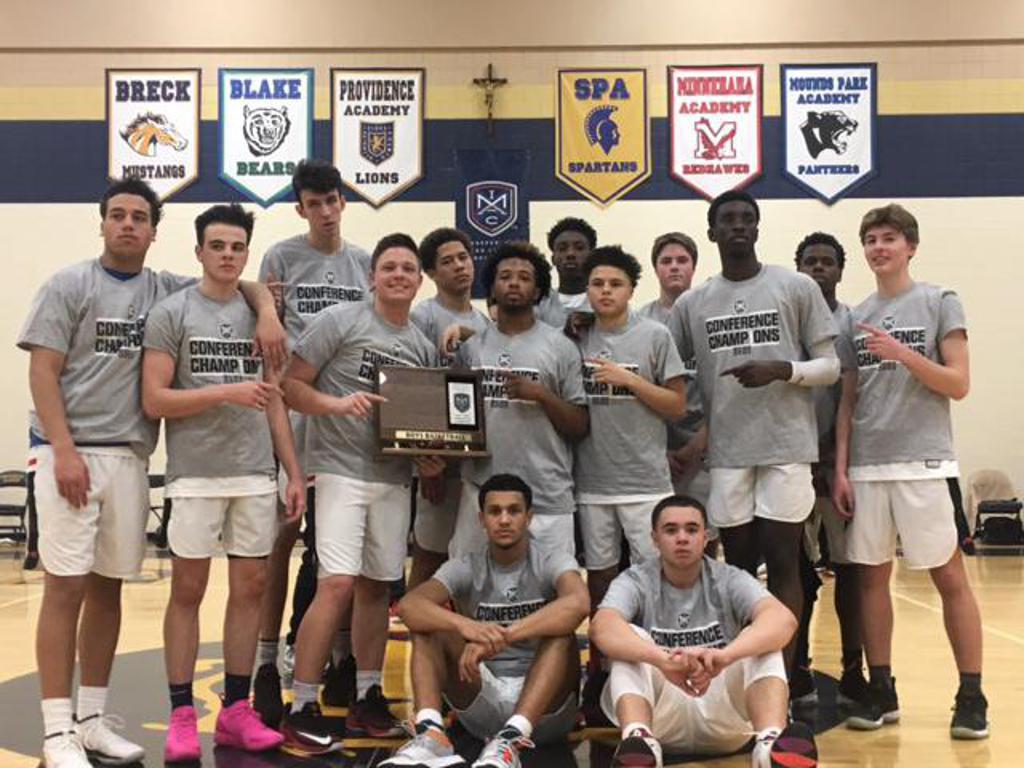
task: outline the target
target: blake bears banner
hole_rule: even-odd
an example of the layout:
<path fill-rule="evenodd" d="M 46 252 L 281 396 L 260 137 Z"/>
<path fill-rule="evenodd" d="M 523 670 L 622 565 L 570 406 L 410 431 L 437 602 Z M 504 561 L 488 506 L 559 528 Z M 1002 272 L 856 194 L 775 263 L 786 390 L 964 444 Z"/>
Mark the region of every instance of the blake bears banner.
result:
<path fill-rule="evenodd" d="M 875 64 L 830 64 L 826 65 L 782 65 L 781 72 L 785 174 L 796 183 L 829 204 L 850 191 L 877 173 L 875 157 L 875 128 L 877 112 L 877 68 Z"/>
<path fill-rule="evenodd" d="M 344 183 L 375 207 L 379 207 L 419 181 L 423 175 L 423 141 L 425 69 L 332 69 L 332 104 L 333 156 Z"/>
<path fill-rule="evenodd" d="M 710 200 L 728 190 L 742 188 L 758 177 L 762 170 L 762 66 L 668 67 L 670 153 L 670 175 Z"/>
<path fill-rule="evenodd" d="M 108 176 L 112 181 L 124 178 L 139 178 L 145 180 L 163 201 L 198 178 L 201 74 L 199 69 L 137 70 L 119 70 L 107 69 L 106 74 L 106 108 L 108 139 Z"/>
<path fill-rule="evenodd" d="M 646 69 L 622 69 L 618 70 L 558 70 L 556 125 L 556 174 L 558 178 L 599 205 L 608 205 L 645 180 L 650 174 L 650 146 L 646 88 Z"/>
<path fill-rule="evenodd" d="M 253 200 L 266 207 L 288 194 L 291 188 L 291 178 L 297 164 L 312 155 L 314 76 L 312 69 L 220 69 L 219 75 L 220 178 Z"/>
<path fill-rule="evenodd" d="M 503 240 L 529 240 L 529 203 L 526 183 L 530 154 L 527 150 L 504 150 L 470 149 L 456 151 L 456 163 L 461 181 L 455 193 L 456 211 L 456 227 L 469 235 L 473 245 L 472 252 L 475 268 L 475 277 L 472 294 L 474 298 L 486 298 L 481 281 L 483 264 Z"/>

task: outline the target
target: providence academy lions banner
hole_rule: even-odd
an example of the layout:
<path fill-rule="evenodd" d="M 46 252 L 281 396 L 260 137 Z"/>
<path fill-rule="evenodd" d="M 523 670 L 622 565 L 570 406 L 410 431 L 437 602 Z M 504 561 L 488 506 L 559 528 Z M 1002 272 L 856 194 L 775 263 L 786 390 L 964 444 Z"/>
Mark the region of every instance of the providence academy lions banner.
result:
<path fill-rule="evenodd" d="M 782 65 L 781 73 L 785 174 L 796 183 L 829 204 L 876 174 L 875 139 L 877 108 L 877 69 L 875 64 L 828 64 L 824 65 Z"/>
<path fill-rule="evenodd" d="M 618 70 L 558 70 L 556 125 L 556 174 L 558 178 L 599 205 L 607 205 L 638 185 L 650 176 L 650 148 L 646 90 L 646 69 L 622 69 Z"/>
<path fill-rule="evenodd" d="M 136 70 L 107 69 L 106 74 L 106 108 L 108 139 L 108 177 L 112 180 L 127 178 L 139 178 L 147 181 L 161 199 L 165 200 L 198 178 L 199 158 L 199 113 L 201 78 L 200 69 Z"/>
<path fill-rule="evenodd" d="M 266 208 L 291 190 L 291 178 L 297 164 L 312 155 L 314 76 L 312 69 L 220 69 L 219 75 L 220 178 Z"/>
<path fill-rule="evenodd" d="M 742 188 L 758 177 L 762 170 L 762 66 L 668 67 L 670 154 L 670 175 L 710 200 L 728 190 Z"/>
<path fill-rule="evenodd" d="M 376 208 L 381 206 L 420 180 L 423 175 L 423 141 L 425 69 L 332 69 L 332 105 L 333 159 L 345 184 Z"/>

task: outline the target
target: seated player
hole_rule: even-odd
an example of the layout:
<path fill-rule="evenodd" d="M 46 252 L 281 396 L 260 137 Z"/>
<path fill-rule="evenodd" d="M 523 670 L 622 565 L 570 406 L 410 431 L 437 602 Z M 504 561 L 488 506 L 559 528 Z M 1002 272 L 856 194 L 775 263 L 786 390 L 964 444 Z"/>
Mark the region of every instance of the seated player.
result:
<path fill-rule="evenodd" d="M 756 736 L 751 763 L 756 768 L 778 765 L 816 765 L 816 747 L 808 729 L 797 724 L 787 729 L 788 688 L 781 650 L 791 638 L 798 624 L 792 613 L 747 572 L 702 556 L 706 542 L 706 513 L 701 503 L 689 497 L 672 495 L 659 502 L 652 512 L 652 535 L 659 557 L 631 567 L 613 581 L 590 626 L 591 640 L 611 662 L 610 677 L 601 697 L 605 713 L 622 728 L 622 739 L 613 759 L 613 766 L 662 766 L 662 747 L 675 751 L 711 755 L 732 753 Z M 800 762 L 785 761 L 794 751 L 800 755 Z"/>
<path fill-rule="evenodd" d="M 852 342 L 857 356 L 857 370 L 844 372 L 842 396 L 836 422 L 836 466 L 833 498 L 839 513 L 851 520 L 846 531 L 847 556 L 859 566 L 861 628 L 869 670 L 869 685 L 862 704 L 846 723 L 852 728 L 871 730 L 899 721 L 899 705 L 891 670 L 893 611 L 889 585 L 898 535 L 906 567 L 928 571 L 942 602 L 946 629 L 960 675 L 950 733 L 956 739 L 980 739 L 988 737 L 987 702 L 981 687 L 982 637 L 980 612 L 965 571 L 947 479 L 959 473 L 953 445 L 949 400 L 966 398 L 970 383 L 967 325 L 962 305 L 955 291 L 912 280 L 909 267 L 920 240 L 917 220 L 898 204 L 870 210 L 861 221 L 860 234 L 867 262 L 876 279 L 876 291 L 853 310 Z"/>
<path fill-rule="evenodd" d="M 488 539 L 486 549 L 449 560 L 429 580 L 403 597 L 399 613 L 413 635 L 411 670 L 414 695 L 415 736 L 381 766 L 417 766 L 435 768 L 462 764 L 445 732 L 440 711 L 443 696 L 463 726 L 475 737 L 488 740 L 473 768 L 518 768 L 520 748 L 563 740 L 576 723 L 580 664 L 574 631 L 587 615 L 590 601 L 573 557 L 561 549 L 542 549 L 528 532 L 532 515 L 532 489 L 518 476 L 500 473 L 488 479 L 479 490 L 479 518 Z M 444 607 L 451 600 L 456 610 Z"/>
<path fill-rule="evenodd" d="M 167 419 L 167 496 L 175 500 L 167 541 L 173 554 L 171 592 L 164 623 L 165 654 L 172 710 L 165 751 L 166 761 L 199 760 L 201 753 L 192 688 L 199 637 L 199 611 L 209 576 L 211 558 L 221 541 L 229 559 L 229 593 L 224 624 L 225 693 L 214 736 L 216 744 L 257 752 L 278 747 L 283 740 L 281 734 L 263 724 L 248 702 L 267 560 L 278 530 L 274 455 L 275 450 L 288 477 L 286 500 L 289 518 L 298 520 L 304 508 L 305 489 L 288 419 L 274 373 L 266 370 L 252 352 L 256 318 L 238 290 L 239 277 L 246 266 L 254 217 L 236 204 L 211 207 L 196 219 L 197 255 L 204 269 L 201 282 L 164 300 L 151 310 L 144 335 L 143 406 L 147 417 Z"/>

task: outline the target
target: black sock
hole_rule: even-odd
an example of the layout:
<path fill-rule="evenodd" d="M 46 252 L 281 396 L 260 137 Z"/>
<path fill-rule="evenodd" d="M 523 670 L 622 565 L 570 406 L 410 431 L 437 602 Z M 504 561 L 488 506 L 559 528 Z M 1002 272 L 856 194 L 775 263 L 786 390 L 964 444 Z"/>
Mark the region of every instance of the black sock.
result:
<path fill-rule="evenodd" d="M 891 684 L 892 672 L 891 665 L 871 665 L 869 668 L 869 683 L 876 685 L 883 685 L 888 688 Z"/>
<path fill-rule="evenodd" d="M 224 701 L 224 706 L 230 706 L 238 701 L 247 700 L 249 696 L 250 688 L 250 676 L 244 675 L 225 674 Z"/>
<path fill-rule="evenodd" d="M 193 699 L 192 682 L 178 684 L 170 684 L 169 689 L 171 708 L 173 710 L 179 707 L 186 706 L 193 706 Z"/>
<path fill-rule="evenodd" d="M 959 693 L 981 694 L 981 673 L 961 673 L 959 675 Z"/>
<path fill-rule="evenodd" d="M 844 649 L 842 653 L 842 666 L 844 671 L 852 669 L 857 670 L 861 670 L 863 663 L 863 656 L 862 649 L 859 647 L 855 649 Z"/>

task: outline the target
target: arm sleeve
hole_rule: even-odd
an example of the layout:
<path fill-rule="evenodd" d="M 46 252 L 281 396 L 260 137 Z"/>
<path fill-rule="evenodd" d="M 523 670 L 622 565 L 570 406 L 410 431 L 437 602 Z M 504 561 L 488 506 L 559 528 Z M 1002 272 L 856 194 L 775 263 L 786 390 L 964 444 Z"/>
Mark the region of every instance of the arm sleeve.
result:
<path fill-rule="evenodd" d="M 828 386 L 834 383 L 838 379 L 840 372 L 840 361 L 836 356 L 836 349 L 831 339 L 819 342 L 811 351 L 811 359 L 804 361 L 791 361 L 792 375 L 788 382 L 806 387 Z"/>

